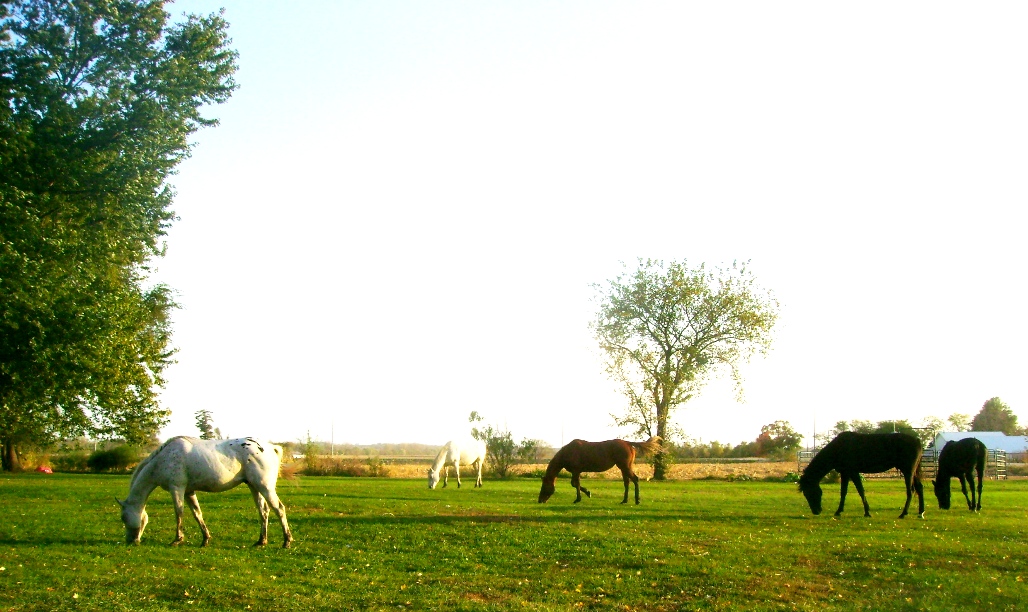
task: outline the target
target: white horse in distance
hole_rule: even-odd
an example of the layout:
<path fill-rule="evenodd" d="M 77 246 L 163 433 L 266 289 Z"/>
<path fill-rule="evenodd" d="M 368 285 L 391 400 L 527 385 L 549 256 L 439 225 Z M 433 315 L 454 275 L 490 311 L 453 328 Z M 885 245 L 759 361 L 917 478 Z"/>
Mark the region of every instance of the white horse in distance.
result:
<path fill-rule="evenodd" d="M 475 466 L 477 470 L 477 478 L 475 487 L 482 487 L 482 468 L 486 459 L 487 449 L 484 442 L 477 440 L 469 440 L 465 442 L 449 441 L 438 454 L 432 466 L 428 471 L 428 487 L 433 490 L 440 479 L 440 471 L 443 471 L 442 478 L 444 487 L 447 486 L 449 466 L 453 466 L 455 470 L 458 489 L 461 485 L 460 474 L 460 466 Z"/>
<path fill-rule="evenodd" d="M 170 439 L 139 464 L 133 472 L 128 497 L 123 501 L 116 500 L 121 507 L 121 516 L 126 528 L 126 536 L 128 544 L 138 544 L 148 521 L 145 505 L 149 496 L 158 486 L 170 492 L 174 502 L 178 534 L 172 545 L 184 543 L 182 524 L 184 502 L 188 503 L 203 534 L 203 547 L 209 543 L 211 535 L 204 521 L 195 493 L 196 491 L 223 492 L 244 483 L 249 487 L 260 516 L 261 526 L 260 537 L 254 546 L 261 546 L 267 543 L 269 507 L 274 510 L 280 521 L 284 537 L 284 547 L 288 548 L 293 540 L 287 521 L 285 507 L 278 497 L 275 490 L 282 453 L 281 447 L 251 438 L 224 440 L 205 440 L 189 437 L 176 437 Z"/>

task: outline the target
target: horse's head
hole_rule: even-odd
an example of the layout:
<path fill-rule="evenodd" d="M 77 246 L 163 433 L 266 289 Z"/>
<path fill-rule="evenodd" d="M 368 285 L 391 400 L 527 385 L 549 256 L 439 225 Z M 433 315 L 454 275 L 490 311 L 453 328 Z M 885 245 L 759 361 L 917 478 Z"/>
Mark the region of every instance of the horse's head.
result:
<path fill-rule="evenodd" d="M 801 479 L 799 486 L 800 490 L 806 499 L 810 508 L 814 515 L 819 515 L 822 510 L 822 496 L 823 492 L 819 483 L 815 482 L 804 483 Z"/>
<path fill-rule="evenodd" d="M 434 489 L 439 481 L 440 479 L 440 473 L 438 470 L 434 471 L 430 468 L 428 470 L 428 485 L 429 489 Z"/>
<path fill-rule="evenodd" d="M 144 507 L 138 510 L 131 506 L 115 498 L 121 509 L 121 518 L 125 526 L 127 544 L 139 544 L 141 536 L 148 522 L 148 516 Z"/>
<path fill-rule="evenodd" d="M 949 510 L 951 506 L 951 493 L 948 479 L 946 480 L 932 480 L 933 488 L 939 504 L 940 509 Z"/>
<path fill-rule="evenodd" d="M 539 495 L 538 502 L 541 503 L 545 503 L 553 494 L 555 490 L 555 479 L 548 479 L 543 476 L 542 485 Z"/>

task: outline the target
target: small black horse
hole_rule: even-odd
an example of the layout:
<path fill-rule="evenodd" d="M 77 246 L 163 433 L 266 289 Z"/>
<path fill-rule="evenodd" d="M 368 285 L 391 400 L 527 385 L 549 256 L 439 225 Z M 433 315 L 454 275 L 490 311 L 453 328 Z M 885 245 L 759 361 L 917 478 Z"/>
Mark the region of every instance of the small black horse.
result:
<path fill-rule="evenodd" d="M 958 479 L 969 508 L 972 512 L 981 510 L 981 502 L 984 472 L 986 461 L 987 449 L 981 441 L 972 437 L 946 443 L 938 457 L 938 468 L 936 480 L 931 481 L 941 509 L 950 510 L 951 502 L 950 479 L 955 475 Z M 977 499 L 975 495 L 975 486 L 972 468 L 977 472 Z M 971 497 L 968 497 L 966 481 L 971 483 Z"/>
<path fill-rule="evenodd" d="M 917 493 L 919 504 L 918 514 L 922 519 L 924 515 L 923 487 L 920 478 L 920 465 L 922 446 L 916 437 L 902 433 L 880 434 L 864 434 L 853 432 L 842 432 L 818 452 L 804 471 L 799 482 L 799 489 L 804 495 L 813 513 L 818 516 L 822 510 L 822 491 L 819 483 L 826 474 L 834 469 L 841 475 L 841 500 L 835 516 L 839 516 L 843 511 L 848 485 L 852 480 L 863 502 L 865 518 L 871 516 L 864 492 L 860 474 L 884 472 L 894 468 L 900 470 L 904 476 L 907 499 L 899 519 L 907 515 L 913 491 Z"/>

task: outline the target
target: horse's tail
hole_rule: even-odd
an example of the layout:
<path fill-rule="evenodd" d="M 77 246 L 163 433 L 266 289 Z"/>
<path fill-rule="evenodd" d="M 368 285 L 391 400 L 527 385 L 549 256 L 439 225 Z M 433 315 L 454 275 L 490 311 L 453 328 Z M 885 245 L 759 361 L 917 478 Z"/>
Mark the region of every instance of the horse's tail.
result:
<path fill-rule="evenodd" d="M 662 440 L 660 436 L 653 436 L 644 442 L 628 442 L 634 447 L 639 450 L 642 454 L 650 454 L 660 449 Z"/>

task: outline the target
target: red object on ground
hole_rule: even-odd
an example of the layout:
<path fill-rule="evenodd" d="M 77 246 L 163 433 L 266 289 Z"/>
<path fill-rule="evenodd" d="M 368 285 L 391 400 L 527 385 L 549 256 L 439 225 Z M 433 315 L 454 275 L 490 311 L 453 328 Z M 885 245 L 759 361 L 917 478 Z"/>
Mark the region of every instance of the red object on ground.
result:
<path fill-rule="evenodd" d="M 36 471 L 42 473 L 51 474 L 53 473 L 52 469 L 48 466 L 45 466 L 41 465 L 36 468 Z"/>

